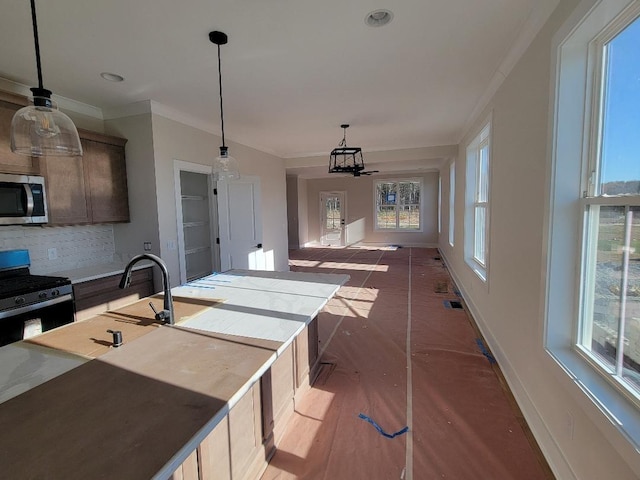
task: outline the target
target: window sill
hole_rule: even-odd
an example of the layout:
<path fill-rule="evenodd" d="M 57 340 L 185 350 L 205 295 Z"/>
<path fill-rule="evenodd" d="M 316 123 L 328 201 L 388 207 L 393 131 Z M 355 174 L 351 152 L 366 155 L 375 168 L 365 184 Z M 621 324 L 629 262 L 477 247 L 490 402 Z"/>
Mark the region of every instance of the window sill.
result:
<path fill-rule="evenodd" d="M 471 270 L 475 273 L 482 282 L 487 283 L 487 277 L 486 268 L 482 267 L 479 265 L 474 261 L 470 259 L 465 259 L 466 264 L 468 265 Z"/>
<path fill-rule="evenodd" d="M 576 351 L 567 347 L 552 347 L 545 350 L 561 370 L 553 369 L 561 372 L 562 377 L 571 381 L 578 388 L 569 389 L 580 404 L 585 406 L 584 410 L 616 449 L 630 464 L 638 463 L 638 451 L 640 451 L 640 417 L 636 406 L 598 372 Z"/>

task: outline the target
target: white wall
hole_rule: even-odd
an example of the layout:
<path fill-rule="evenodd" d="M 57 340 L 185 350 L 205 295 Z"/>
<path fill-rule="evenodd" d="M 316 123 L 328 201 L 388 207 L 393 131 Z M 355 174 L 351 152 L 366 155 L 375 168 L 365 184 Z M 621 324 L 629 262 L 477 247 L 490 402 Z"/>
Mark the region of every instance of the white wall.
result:
<path fill-rule="evenodd" d="M 153 142 L 155 161 L 155 185 L 157 193 L 158 227 L 160 242 L 160 255 L 167 264 L 173 284 L 180 283 L 178 250 L 170 248 L 169 244 L 177 245 L 178 238 L 174 189 L 174 160 L 210 165 L 217 154 L 221 139 L 214 135 L 153 113 L 152 117 L 153 131 Z M 263 247 L 265 252 L 273 252 L 274 268 L 283 271 L 288 270 L 288 249 L 286 207 L 286 185 L 284 161 L 278 158 L 242 145 L 228 142 L 230 153 L 238 160 L 241 174 L 260 176 L 262 199 Z"/>
<path fill-rule="evenodd" d="M 409 173 L 398 176 L 366 176 L 356 177 L 345 175 L 336 175 L 330 178 L 312 179 L 306 180 L 307 186 L 307 193 L 306 197 L 307 207 L 306 217 L 308 222 L 307 230 L 308 234 L 307 242 L 312 243 L 320 242 L 320 191 L 346 191 L 346 242 L 350 244 L 361 243 L 386 245 L 395 244 L 407 246 L 434 246 L 438 244 L 437 223 L 438 183 L 439 172 L 427 172 L 429 173 L 413 174 Z M 378 231 L 374 231 L 374 199 L 373 186 L 375 180 L 401 178 L 422 178 L 423 182 L 421 215 L 423 224 L 422 232 L 401 233 Z"/>
<path fill-rule="evenodd" d="M 543 345 L 543 317 L 541 279 L 544 274 L 543 241 L 544 204 L 549 193 L 545 184 L 548 158 L 550 108 L 551 38 L 577 4 L 578 0 L 564 0 L 510 73 L 462 141 L 456 162 L 455 247 L 450 247 L 445 227 L 440 238 L 440 248 L 474 316 L 499 362 L 525 416 L 553 469 L 559 479 L 638 479 L 640 474 L 606 438 L 610 428 L 605 422 L 593 423 L 575 399 L 580 393 L 577 386 L 568 380 L 556 365 L 552 365 Z M 466 147 L 490 112 L 493 117 L 490 192 L 490 249 L 488 283 L 484 284 L 463 261 L 463 229 Z M 448 185 L 448 164 L 442 168 L 443 188 Z M 444 195 L 442 211 L 448 213 L 448 195 Z"/>

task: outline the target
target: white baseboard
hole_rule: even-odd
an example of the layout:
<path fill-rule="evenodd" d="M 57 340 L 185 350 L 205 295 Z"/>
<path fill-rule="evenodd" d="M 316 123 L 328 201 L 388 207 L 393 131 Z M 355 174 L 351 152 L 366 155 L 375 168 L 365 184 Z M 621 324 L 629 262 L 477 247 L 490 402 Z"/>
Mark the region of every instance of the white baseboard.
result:
<path fill-rule="evenodd" d="M 556 478 L 565 480 L 578 480 L 559 447 L 546 424 L 528 393 L 523 383 L 492 333 L 487 323 L 471 297 L 466 290 L 458 275 L 442 250 L 440 250 L 441 257 L 444 261 L 450 274 L 467 306 L 471 316 L 484 338 L 498 364 L 509 387 L 531 431 Z"/>

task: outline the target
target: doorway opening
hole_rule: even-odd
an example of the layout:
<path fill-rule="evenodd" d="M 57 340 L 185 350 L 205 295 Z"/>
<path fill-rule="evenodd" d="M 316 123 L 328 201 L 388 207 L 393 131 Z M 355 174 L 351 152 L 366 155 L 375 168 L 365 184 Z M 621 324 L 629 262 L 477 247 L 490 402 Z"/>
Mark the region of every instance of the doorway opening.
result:
<path fill-rule="evenodd" d="M 220 253 L 216 241 L 218 229 L 217 201 L 213 193 L 215 183 L 211 174 L 211 167 L 183 162 L 176 162 L 175 169 L 176 190 L 177 194 L 176 203 L 177 226 L 181 284 L 210 274 L 220 269 Z"/>

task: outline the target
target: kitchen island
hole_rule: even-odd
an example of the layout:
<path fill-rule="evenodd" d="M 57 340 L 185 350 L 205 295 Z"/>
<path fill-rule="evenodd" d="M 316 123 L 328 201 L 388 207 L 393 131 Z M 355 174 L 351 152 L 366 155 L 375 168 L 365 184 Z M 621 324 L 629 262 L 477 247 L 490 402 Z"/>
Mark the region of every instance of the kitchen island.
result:
<path fill-rule="evenodd" d="M 267 463 L 293 410 L 295 398 L 308 389 L 318 366 L 316 315 L 348 278 L 344 275 L 325 275 L 288 272 L 232 271 L 215 275 L 172 289 L 177 326 L 156 324 L 148 301 L 160 308 L 163 296 L 159 295 L 0 349 L 0 459 L 3 470 L 10 478 L 168 478 L 231 479 L 256 478 Z M 123 331 L 124 345 L 114 349 L 108 329 Z"/>

